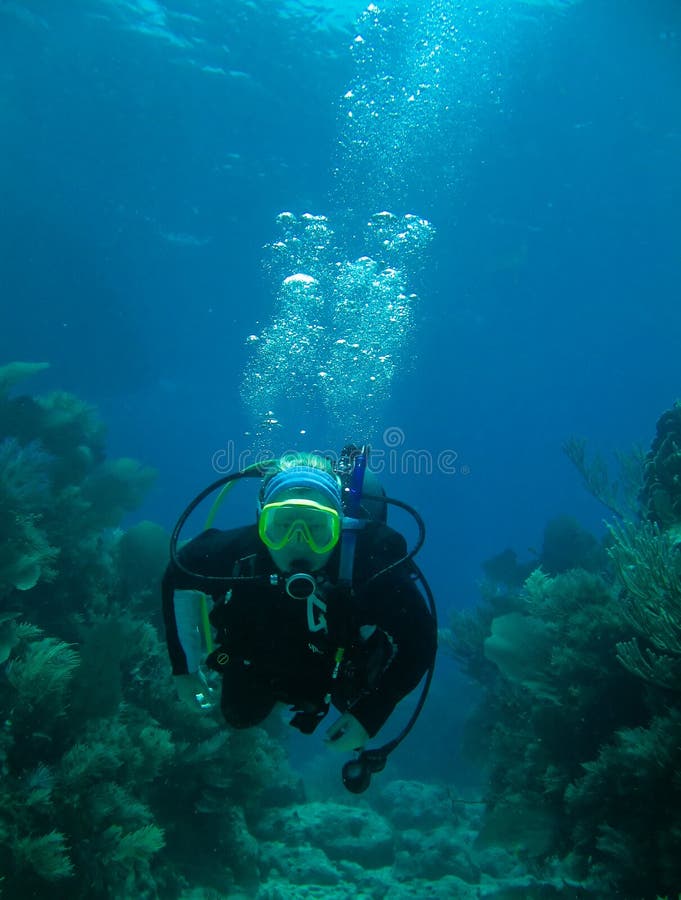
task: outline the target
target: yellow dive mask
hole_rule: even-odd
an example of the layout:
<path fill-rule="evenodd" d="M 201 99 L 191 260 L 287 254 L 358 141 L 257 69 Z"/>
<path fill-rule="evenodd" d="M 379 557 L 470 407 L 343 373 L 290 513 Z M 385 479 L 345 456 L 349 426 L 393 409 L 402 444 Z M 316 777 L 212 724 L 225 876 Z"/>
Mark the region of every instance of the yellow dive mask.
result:
<path fill-rule="evenodd" d="M 288 499 L 283 501 L 267 503 L 262 507 L 258 523 L 259 536 L 265 545 L 272 550 L 280 550 L 300 536 L 314 553 L 321 554 L 329 552 L 338 542 L 341 530 L 341 518 L 337 510 L 307 499 Z"/>

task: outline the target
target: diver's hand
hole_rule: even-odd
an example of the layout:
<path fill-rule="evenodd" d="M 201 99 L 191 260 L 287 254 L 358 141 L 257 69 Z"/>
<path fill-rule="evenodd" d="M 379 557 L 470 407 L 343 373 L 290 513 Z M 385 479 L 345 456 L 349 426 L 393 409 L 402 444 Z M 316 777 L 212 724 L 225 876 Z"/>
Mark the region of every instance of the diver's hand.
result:
<path fill-rule="evenodd" d="M 213 696 L 214 690 L 209 686 L 204 674 L 200 671 L 194 673 L 174 676 L 173 679 L 178 697 L 184 706 L 197 710 L 211 710 L 214 705 Z"/>
<path fill-rule="evenodd" d="M 328 748 L 342 752 L 349 752 L 362 749 L 369 739 L 369 734 L 359 721 L 351 714 L 346 712 L 337 719 L 326 732 L 325 744 Z"/>

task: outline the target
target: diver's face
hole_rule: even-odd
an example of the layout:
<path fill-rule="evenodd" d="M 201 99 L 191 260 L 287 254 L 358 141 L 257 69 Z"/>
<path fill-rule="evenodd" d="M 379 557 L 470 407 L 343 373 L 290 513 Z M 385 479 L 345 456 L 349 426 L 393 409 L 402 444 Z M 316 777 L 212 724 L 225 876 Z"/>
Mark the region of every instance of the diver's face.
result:
<path fill-rule="evenodd" d="M 332 551 L 322 554 L 313 553 L 304 541 L 299 547 L 297 539 L 286 547 L 279 550 L 268 549 L 274 564 L 282 573 L 289 574 L 296 572 L 306 572 L 311 573 L 322 569 L 328 560 Z"/>
<path fill-rule="evenodd" d="M 334 547 L 324 553 L 315 553 L 306 540 L 302 530 L 295 529 L 292 534 L 291 539 L 280 549 L 267 548 L 275 565 L 282 573 L 289 574 L 301 571 L 310 573 L 320 570 L 325 566 L 333 551 Z M 328 502 L 325 497 L 314 491 L 302 492 L 298 490 L 289 494 L 283 493 L 277 497 L 277 501 L 285 501 L 292 498 L 310 500 L 323 505 Z M 305 520 L 305 513 L 303 509 L 298 509 L 295 513 Z"/>

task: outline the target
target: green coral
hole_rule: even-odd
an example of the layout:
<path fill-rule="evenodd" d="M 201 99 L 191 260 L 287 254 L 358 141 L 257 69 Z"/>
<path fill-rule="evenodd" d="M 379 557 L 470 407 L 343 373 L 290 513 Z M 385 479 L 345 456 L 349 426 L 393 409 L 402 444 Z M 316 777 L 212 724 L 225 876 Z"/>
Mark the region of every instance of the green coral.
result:
<path fill-rule="evenodd" d="M 35 442 L 23 447 L 13 438 L 7 437 L 0 444 L 0 598 L 7 596 L 15 589 L 23 591 L 30 590 L 40 580 L 53 580 L 55 573 L 55 565 L 59 552 L 41 526 L 44 518 L 44 507 L 47 484 L 45 471 L 51 460 Z"/>
<path fill-rule="evenodd" d="M 15 364 L 0 369 L 0 659 L 5 684 L 0 694 L 0 893 L 5 897 L 94 898 L 175 898 L 198 869 L 221 895 L 241 878 L 251 881 L 257 871 L 252 860 L 246 870 L 238 856 L 248 840 L 247 830 L 259 814 L 268 783 L 288 783 L 283 751 L 263 730 L 231 736 L 217 715 L 193 716 L 178 703 L 171 682 L 166 650 L 158 629 L 158 586 L 167 558 L 168 536 L 162 528 L 146 521 L 123 531 L 120 520 L 137 506 L 153 482 L 153 470 L 130 459 L 107 459 L 104 428 L 93 407 L 62 391 L 40 396 L 15 394 L 21 380 L 43 370 L 43 365 Z"/>
<path fill-rule="evenodd" d="M 120 533 L 113 549 L 115 565 L 118 573 L 120 585 L 127 595 L 135 595 L 147 598 L 151 595 L 155 598 L 158 591 L 159 574 L 164 570 L 168 559 L 169 536 L 165 529 L 155 523 L 145 520 Z"/>
<path fill-rule="evenodd" d="M 49 368 L 49 363 L 33 363 L 17 361 L 0 367 L 0 395 L 7 395 L 12 388 L 18 383 L 35 374 L 44 371 Z"/>
<path fill-rule="evenodd" d="M 165 846 L 164 832 L 157 826 L 152 824 L 142 826 L 132 831 L 126 832 L 118 825 L 112 825 L 102 834 L 102 840 L 105 845 L 109 844 L 108 857 L 112 863 L 127 864 L 131 862 L 138 863 L 147 863 L 151 857 Z"/>
<path fill-rule="evenodd" d="M 90 527 L 94 529 L 102 529 L 116 526 L 126 513 L 133 511 L 140 505 L 155 480 L 155 471 L 131 459 L 121 458 L 114 460 L 105 460 L 84 478 L 81 484 L 81 493 L 87 504 L 86 516 Z"/>
<path fill-rule="evenodd" d="M 617 479 L 611 478 L 607 463 L 600 454 L 595 454 L 590 460 L 587 456 L 586 439 L 571 437 L 564 442 L 563 450 L 580 475 L 588 492 L 618 518 L 627 518 L 635 514 L 639 505 L 639 498 L 644 476 L 644 459 L 642 450 L 638 447 L 634 447 L 627 453 L 619 452 L 615 454 L 619 475 Z"/>
<path fill-rule="evenodd" d="M 105 577 L 98 549 L 103 529 L 115 527 L 124 515 L 137 507 L 154 480 L 153 470 L 130 459 L 106 459 L 105 430 L 92 407 L 70 394 L 59 391 L 36 397 L 11 394 L 22 377 L 27 377 L 42 369 L 42 364 L 14 364 L 0 369 L 0 598 L 10 596 L 15 589 L 27 591 L 56 580 L 60 582 L 52 602 L 68 601 L 77 591 L 63 575 L 76 571 L 83 576 L 82 557 L 87 554 L 95 570 L 90 588 L 92 593 Z"/>
<path fill-rule="evenodd" d="M 583 443 L 573 442 L 567 449 L 590 491 L 618 514 L 620 520 L 609 527 L 606 556 L 598 544 L 564 522 L 552 530 L 555 547 L 548 553 L 547 540 L 537 567 L 519 591 L 510 578 L 485 589 L 482 605 L 448 645 L 482 686 L 482 700 L 472 718 L 470 744 L 484 757 L 488 778 L 487 808 L 480 839 L 511 847 L 538 877 L 551 860 L 561 859 L 564 872 L 585 884 L 598 896 L 654 897 L 675 895 L 681 877 L 678 847 L 681 836 L 681 781 L 677 764 L 681 735 L 681 432 L 681 406 L 677 405 L 661 417 L 646 463 L 639 507 L 630 488 L 622 494 L 610 482 L 603 462 L 587 463 Z M 539 829 L 515 827 L 514 822 L 540 823 Z M 451 624 L 461 626 L 461 614 Z"/>
<path fill-rule="evenodd" d="M 588 863 L 600 872 L 602 882 L 616 888 L 626 884 L 627 896 L 652 896 L 654 881 L 657 891 L 671 890 L 678 885 L 681 873 L 677 850 L 681 833 L 681 782 L 678 771 L 678 749 L 681 744 L 681 712 L 673 710 L 653 717 L 646 726 L 617 730 L 610 741 L 603 745 L 594 759 L 583 764 L 583 772 L 568 788 L 565 794 L 566 811 L 573 823 L 573 838 L 585 871 Z"/>
<path fill-rule="evenodd" d="M 5 662 L 18 642 L 18 627 L 16 621 L 19 612 L 9 610 L 4 612 L 0 613 L 0 666 Z"/>
<path fill-rule="evenodd" d="M 58 831 L 54 830 L 46 834 L 37 836 L 29 836 L 18 838 L 14 844 L 14 850 L 20 867 L 30 869 L 47 882 L 69 877 L 73 874 L 74 868 L 69 855 L 65 836 Z"/>
<path fill-rule="evenodd" d="M 672 407 L 661 415 L 656 426 L 656 435 L 645 458 L 643 485 L 640 494 L 640 502 L 646 517 L 663 529 L 670 529 L 681 524 L 681 402 L 676 401 Z"/>
<path fill-rule="evenodd" d="M 494 663 L 508 680 L 522 686 L 536 695 L 552 702 L 559 702 L 550 673 L 551 649 L 556 637 L 554 630 L 538 619 L 519 613 L 510 613 L 494 619 L 491 626 L 491 635 L 484 640 L 484 650 L 486 658 Z"/>
<path fill-rule="evenodd" d="M 642 651 L 636 639 L 620 643 L 617 648 L 620 661 L 632 672 L 651 682 L 681 692 L 681 560 L 676 535 L 661 531 L 656 523 L 642 522 L 638 527 L 630 524 L 609 526 L 614 541 L 609 550 L 618 578 L 624 589 L 625 608 L 629 619 L 637 634 L 648 646 Z"/>
<path fill-rule="evenodd" d="M 567 572 L 572 569 L 581 569 L 591 572 L 599 573 L 607 570 L 607 555 L 601 543 L 571 516 L 557 516 L 549 521 L 545 527 L 541 557 L 541 565 L 548 574 L 555 575 Z"/>
<path fill-rule="evenodd" d="M 59 639 L 50 637 L 29 641 L 21 641 L 12 654 L 12 663 L 8 670 L 8 678 L 17 694 L 16 701 L 23 712 L 27 710 L 32 712 L 39 708 L 45 712 L 53 710 L 55 715 L 62 713 L 65 695 L 80 661 L 79 655 L 75 649 Z"/>
<path fill-rule="evenodd" d="M 583 880 L 587 873 L 579 867 L 580 859 L 571 855 L 575 822 L 565 794 L 620 726 L 635 727 L 646 720 L 644 683 L 626 671 L 617 660 L 615 646 L 627 636 L 630 621 L 610 583 L 595 573 L 577 569 L 552 577 L 537 568 L 525 582 L 524 589 L 512 598 L 515 609 L 493 617 L 482 643 L 482 652 L 495 671 L 480 669 L 483 698 L 470 724 L 474 734 L 467 739 L 485 765 L 489 782 L 488 805 L 480 840 L 510 845 L 537 877 L 549 859 L 563 857 L 565 868 Z M 528 827 L 511 827 L 514 822 L 525 822 Z"/>

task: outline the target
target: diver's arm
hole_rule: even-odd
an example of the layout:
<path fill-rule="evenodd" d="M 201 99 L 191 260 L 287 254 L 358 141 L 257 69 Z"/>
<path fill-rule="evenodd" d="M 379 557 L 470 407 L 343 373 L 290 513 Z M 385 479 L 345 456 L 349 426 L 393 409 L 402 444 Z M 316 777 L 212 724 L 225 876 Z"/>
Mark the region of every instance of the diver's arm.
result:
<path fill-rule="evenodd" d="M 201 576 L 221 574 L 225 564 L 226 546 L 231 537 L 226 533 L 213 529 L 202 533 L 182 547 L 178 553 L 179 561 L 188 572 L 179 569 L 171 560 L 164 575 L 162 585 L 162 606 L 167 646 L 173 674 L 178 675 L 197 673 L 201 655 L 200 639 L 201 593 L 220 593 L 214 583 Z"/>
<path fill-rule="evenodd" d="M 176 591 L 172 571 L 170 566 L 164 575 L 162 587 L 162 600 L 166 639 L 173 675 L 183 675 L 195 673 L 198 669 L 200 658 L 200 635 L 199 631 L 200 615 L 200 594 L 190 590 Z"/>
<path fill-rule="evenodd" d="M 415 688 L 433 661 L 436 650 L 436 628 L 420 591 L 405 571 L 401 570 L 376 580 L 368 589 L 369 595 L 363 602 L 362 619 L 368 624 L 375 624 L 390 644 L 391 656 L 386 666 L 373 683 L 351 706 L 350 711 L 372 737 L 376 734 L 391 714 L 398 702 Z"/>
<path fill-rule="evenodd" d="M 202 645 L 200 628 L 201 620 L 201 593 L 193 590 L 174 590 L 172 572 L 170 567 L 163 579 L 163 610 L 166 628 L 166 637 L 173 675 L 173 682 L 179 698 L 185 705 L 195 710 L 206 710 L 212 707 L 211 690 L 200 668 Z"/>

